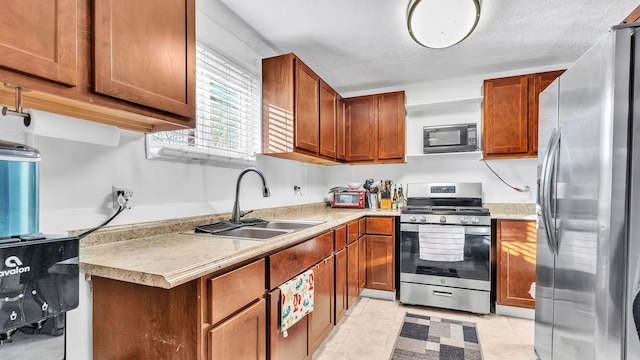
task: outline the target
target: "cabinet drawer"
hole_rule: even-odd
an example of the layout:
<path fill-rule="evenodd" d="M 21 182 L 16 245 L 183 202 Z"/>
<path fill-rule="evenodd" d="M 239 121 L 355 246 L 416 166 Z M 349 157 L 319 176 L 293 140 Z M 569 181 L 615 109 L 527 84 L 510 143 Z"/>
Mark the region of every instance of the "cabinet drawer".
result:
<path fill-rule="evenodd" d="M 535 243 L 537 233 L 535 221 L 513 220 L 498 220 L 498 229 L 497 238 L 501 241 L 533 242 Z"/>
<path fill-rule="evenodd" d="M 333 230 L 317 237 L 308 240 L 304 242 L 281 251 L 269 257 L 269 289 L 273 289 L 298 274 L 304 271 L 333 253 L 334 247 Z"/>
<path fill-rule="evenodd" d="M 265 260 L 262 259 L 215 278 L 209 280 L 210 318 L 210 324 L 216 324 L 230 315 L 254 301 L 263 297 L 265 293 Z"/>
<path fill-rule="evenodd" d="M 400 302 L 404 304 L 418 304 L 427 306 L 454 309 L 473 312 L 480 314 L 488 314 L 490 311 L 490 292 L 457 288 L 405 282 L 401 282 L 400 289 Z"/>
<path fill-rule="evenodd" d="M 347 224 L 347 237 L 348 235 L 347 242 L 349 244 L 355 241 L 359 238 L 359 223 L 358 221 L 354 221 L 352 222 Z"/>
<path fill-rule="evenodd" d="M 385 235 L 394 235 L 394 218 L 390 217 L 366 217 L 366 234 Z"/>
<path fill-rule="evenodd" d="M 224 360 L 241 359 L 262 360 L 266 359 L 266 300 L 263 299 L 210 331 L 208 337 L 208 351 L 210 355 L 209 359 Z"/>

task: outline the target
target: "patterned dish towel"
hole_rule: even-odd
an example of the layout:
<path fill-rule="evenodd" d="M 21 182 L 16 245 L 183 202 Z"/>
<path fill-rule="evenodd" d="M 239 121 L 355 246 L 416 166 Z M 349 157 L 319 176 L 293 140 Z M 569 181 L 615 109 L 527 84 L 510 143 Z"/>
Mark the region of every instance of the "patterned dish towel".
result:
<path fill-rule="evenodd" d="M 280 324 L 280 329 L 283 333 L 284 338 L 288 336 L 287 329 L 291 327 L 309 313 L 313 311 L 314 303 L 314 275 L 313 270 L 309 270 L 278 286 L 281 291 Z"/>

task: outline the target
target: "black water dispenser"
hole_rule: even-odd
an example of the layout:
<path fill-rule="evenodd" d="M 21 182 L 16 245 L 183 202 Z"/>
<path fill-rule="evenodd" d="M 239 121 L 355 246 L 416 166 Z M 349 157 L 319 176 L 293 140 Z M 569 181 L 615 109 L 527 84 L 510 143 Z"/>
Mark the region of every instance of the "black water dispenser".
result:
<path fill-rule="evenodd" d="M 79 300 L 79 241 L 77 237 L 50 237 L 39 233 L 39 168 L 40 153 L 37 149 L 24 145 L 0 140 L 0 360 L 61 360 L 65 358 L 65 342 L 66 312 L 77 307 Z"/>

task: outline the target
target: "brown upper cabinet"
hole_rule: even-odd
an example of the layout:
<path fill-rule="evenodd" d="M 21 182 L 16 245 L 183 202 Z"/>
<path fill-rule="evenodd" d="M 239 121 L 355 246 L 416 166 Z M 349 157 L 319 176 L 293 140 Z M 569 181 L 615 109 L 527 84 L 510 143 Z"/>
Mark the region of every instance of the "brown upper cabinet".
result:
<path fill-rule="evenodd" d="M 195 0 L 167 0 L 160 9 L 154 0 L 140 0 L 133 2 L 70 0 L 43 3 L 31 0 L 19 2 L 5 8 L 0 16 L 0 48 L 3 54 L 0 64 L 0 82 L 33 90 L 23 93 L 23 107 L 36 109 L 114 125 L 139 132 L 150 132 L 195 127 Z M 0 103 L 14 107 L 15 95 L 11 88 L 0 86 Z"/>
<path fill-rule="evenodd" d="M 180 0 L 164 0 L 161 7 L 153 0 L 120 1 L 108 0 L 94 1 L 94 76 L 95 80 L 94 87 L 96 92 L 186 117 L 195 117 L 195 82 L 189 80 L 186 75 L 195 72 L 193 55 L 195 51 L 194 41 L 186 41 L 195 34 L 190 34 L 190 1 Z"/>
<path fill-rule="evenodd" d="M 338 110 L 338 96 L 336 91 L 331 88 L 328 84 L 321 80 L 320 81 L 320 106 L 319 129 L 319 155 L 334 159 L 337 157 Z"/>
<path fill-rule="evenodd" d="M 639 22 L 640 20 L 640 6 L 638 6 L 620 23 L 630 23 Z"/>
<path fill-rule="evenodd" d="M 564 71 L 562 70 L 549 72 L 516 76 L 485 80 L 483 88 L 484 93 L 483 116 L 484 127 L 483 132 L 483 158 L 488 159 L 523 157 L 537 157 L 538 98 L 540 93 Z"/>
<path fill-rule="evenodd" d="M 320 164 L 328 164 L 344 162 L 403 162 L 405 151 L 405 95 L 403 91 L 343 99 L 331 86 L 324 81 L 306 65 L 293 53 L 262 59 L 262 96 L 263 154 L 289 159 Z"/>
<path fill-rule="evenodd" d="M 376 162 L 383 163 L 404 162 L 405 148 L 405 124 L 406 120 L 404 91 L 363 96 L 344 99 L 345 111 L 346 162 Z"/>
<path fill-rule="evenodd" d="M 0 15 L 0 48 L 3 54 L 0 58 L 0 66 L 56 82 L 73 86 L 77 84 L 77 19 L 78 8 L 75 0 L 62 0 L 54 2 L 42 2 L 32 0 L 14 2 L 4 7 Z"/>
<path fill-rule="evenodd" d="M 262 60 L 262 104 L 263 138 L 263 154 L 313 163 L 335 163 L 337 139 L 336 135 L 337 123 L 337 93 L 294 54 L 290 53 Z"/>
<path fill-rule="evenodd" d="M 337 123 L 336 142 L 337 140 L 336 149 L 337 153 L 335 159 L 343 161 L 346 159 L 346 147 L 345 124 L 345 106 L 343 97 L 339 94 L 337 94 Z"/>

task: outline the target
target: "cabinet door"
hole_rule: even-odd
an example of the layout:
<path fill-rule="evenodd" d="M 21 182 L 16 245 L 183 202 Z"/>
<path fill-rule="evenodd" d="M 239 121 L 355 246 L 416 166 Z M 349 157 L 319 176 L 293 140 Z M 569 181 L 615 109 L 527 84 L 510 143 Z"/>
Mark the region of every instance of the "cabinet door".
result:
<path fill-rule="evenodd" d="M 347 243 L 351 243 L 359 239 L 359 221 L 353 221 L 347 224 Z"/>
<path fill-rule="evenodd" d="M 246 359 L 249 360 L 261 360 L 266 359 L 266 303 L 265 298 L 261 300 L 214 328 L 209 333 L 209 359 L 222 360 Z"/>
<path fill-rule="evenodd" d="M 394 245 L 393 236 L 367 235 L 366 246 L 366 288 L 373 289 L 391 291 L 395 290 L 394 283 Z"/>
<path fill-rule="evenodd" d="M 538 146 L 538 121 L 539 99 L 539 94 L 559 76 L 565 71 L 561 70 L 559 71 L 554 71 L 535 74 L 533 92 L 533 106 L 530 107 L 530 135 L 531 154 L 537 154 Z"/>
<path fill-rule="evenodd" d="M 310 329 L 309 331 L 311 313 L 304 317 L 287 330 L 289 336 L 285 337 L 279 330 L 280 303 L 281 293 L 278 288 L 268 293 L 268 297 L 269 329 L 269 360 L 306 360 L 311 358 L 309 339 Z"/>
<path fill-rule="evenodd" d="M 294 129 L 294 146 L 298 149 L 305 150 L 317 154 L 319 150 L 319 77 L 307 66 L 303 62 L 296 58 L 295 63 L 295 106 Z"/>
<path fill-rule="evenodd" d="M 529 115 L 530 87 L 532 83 L 532 76 L 526 75 L 487 80 L 484 81 L 484 113 L 483 150 L 485 158 L 512 156 L 526 156 L 529 151 Z"/>
<path fill-rule="evenodd" d="M 42 1 L 34 0 L 24 0 L 22 1 L 4 1 L 0 15 L 0 66 L 15 70 L 53 81 L 69 85 L 77 85 L 77 0 Z"/>
<path fill-rule="evenodd" d="M 536 280 L 536 226 L 535 221 L 509 221 L 499 220 L 497 231 L 497 245 L 499 253 L 497 260 L 497 304 L 504 305 L 535 309 L 535 301 L 529 293 L 532 285 Z"/>
<path fill-rule="evenodd" d="M 640 6 L 639 6 L 633 10 L 621 23 L 631 23 L 640 21 Z"/>
<path fill-rule="evenodd" d="M 359 294 L 359 282 L 358 278 L 359 272 L 359 254 L 358 241 L 355 241 L 347 246 L 347 309 L 351 308 L 356 300 Z"/>
<path fill-rule="evenodd" d="M 333 323 L 337 324 L 346 311 L 347 307 L 347 249 L 343 247 L 343 249 L 335 253 L 335 322 Z"/>
<path fill-rule="evenodd" d="M 366 288 L 367 282 L 367 272 L 366 255 L 367 249 L 366 245 L 367 241 L 367 235 L 362 235 L 358 240 L 359 257 L 358 266 L 358 282 L 359 292 L 362 292 L 362 289 Z"/>
<path fill-rule="evenodd" d="M 333 328 L 334 324 L 334 266 L 333 255 L 325 259 L 313 267 L 314 273 L 314 306 L 311 319 L 311 330 L 310 334 L 311 352 L 315 351 Z"/>
<path fill-rule="evenodd" d="M 337 120 L 336 139 L 337 143 L 336 147 L 337 151 L 336 158 L 339 160 L 346 160 L 346 135 L 345 112 L 345 108 L 344 99 L 337 93 L 337 99 L 336 116 Z"/>
<path fill-rule="evenodd" d="M 337 93 L 327 84 L 324 81 L 320 80 L 320 120 L 319 129 L 320 139 L 319 137 L 320 145 L 319 151 L 320 155 L 336 159 L 337 151 Z"/>
<path fill-rule="evenodd" d="M 375 116 L 375 110 L 376 98 L 372 96 L 361 97 L 345 99 L 346 119 L 346 161 L 371 161 L 375 160 L 376 154 L 376 144 L 378 135 Z"/>
<path fill-rule="evenodd" d="M 404 92 L 395 92 L 380 95 L 378 105 L 378 147 L 377 158 L 380 160 L 395 159 L 404 159 L 405 153 L 405 99 Z"/>
<path fill-rule="evenodd" d="M 394 217 L 366 217 L 366 234 L 383 235 L 394 235 L 395 231 L 394 226 Z"/>
<path fill-rule="evenodd" d="M 96 92 L 142 105 L 187 117 L 195 117 L 195 0 L 164 0 L 161 7 L 153 0 L 122 1 L 102 0 L 94 2 L 94 88 Z"/>

